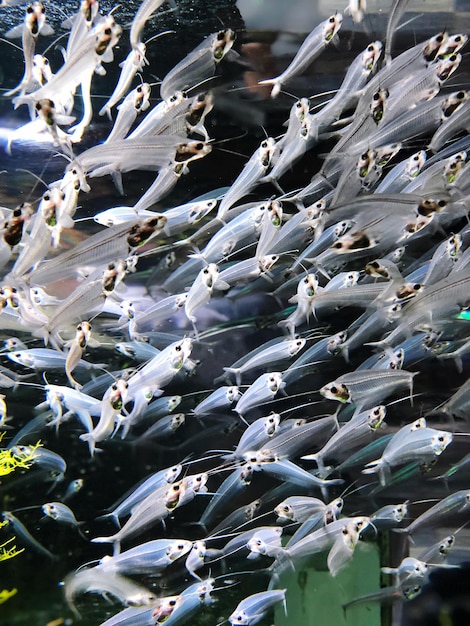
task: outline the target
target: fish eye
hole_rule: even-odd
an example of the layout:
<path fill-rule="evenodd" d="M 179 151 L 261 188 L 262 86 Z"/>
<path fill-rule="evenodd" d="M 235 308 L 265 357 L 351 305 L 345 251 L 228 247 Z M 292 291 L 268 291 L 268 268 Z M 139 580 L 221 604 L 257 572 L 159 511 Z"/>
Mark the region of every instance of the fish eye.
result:
<path fill-rule="evenodd" d="M 30 14 L 34 12 L 34 10 L 32 6 L 31 5 L 26 8 L 26 12 Z"/>
<path fill-rule="evenodd" d="M 374 51 L 374 47 L 371 43 L 367 48 L 367 51 L 370 52 Z"/>
<path fill-rule="evenodd" d="M 198 151 L 202 150 L 204 147 L 204 143 L 202 142 L 200 142 L 196 144 L 195 149 Z"/>
<path fill-rule="evenodd" d="M 374 101 L 378 101 L 380 98 L 380 94 L 379 92 L 375 92 L 373 95 L 373 99 Z"/>
<path fill-rule="evenodd" d="M 438 436 L 438 441 L 440 442 L 444 442 L 444 436 L 440 436 L 439 438 Z"/>
<path fill-rule="evenodd" d="M 51 194 L 48 193 L 44 194 L 43 199 L 43 200 L 48 201 L 50 200 L 50 195 Z"/>
<path fill-rule="evenodd" d="M 208 273 L 209 275 L 209 271 L 207 267 L 203 269 L 203 273 L 207 275 Z"/>
<path fill-rule="evenodd" d="M 265 140 L 261 143 L 261 147 L 263 148 L 267 148 L 268 146 L 268 144 L 266 140 Z"/>
<path fill-rule="evenodd" d="M 176 602 L 176 600 L 171 600 L 168 602 L 169 606 L 175 606 Z"/>
<path fill-rule="evenodd" d="M 111 27 L 110 29 L 109 27 L 104 30 L 104 34 L 109 36 L 109 35 L 113 34 L 112 33 Z"/>
<path fill-rule="evenodd" d="M 364 153 L 361 155 L 361 159 L 363 160 L 367 160 L 368 158 L 368 153 Z"/>
<path fill-rule="evenodd" d="M 329 18 L 329 23 L 333 23 L 331 24 L 335 23 L 336 20 L 334 16 L 333 16 Z"/>
<path fill-rule="evenodd" d="M 464 91 L 460 91 L 456 94 L 456 98 L 460 100 L 465 98 L 465 93 Z"/>
<path fill-rule="evenodd" d="M 341 249 L 343 246 L 342 242 L 338 242 L 340 241 L 336 242 L 333 246 L 334 249 Z"/>
<path fill-rule="evenodd" d="M 437 204 L 440 208 L 444 208 L 446 205 L 447 204 L 445 200 L 439 200 Z"/>
<path fill-rule="evenodd" d="M 419 291 L 421 288 L 421 284 L 417 283 L 415 284 L 414 284 L 412 288 L 413 288 L 414 291 Z"/>
<path fill-rule="evenodd" d="M 219 31 L 217 34 L 217 40 L 219 41 L 223 41 L 225 37 L 225 31 Z"/>
<path fill-rule="evenodd" d="M 331 388 L 330 386 L 330 391 L 334 394 L 338 393 L 338 388 L 336 386 L 332 386 Z"/>

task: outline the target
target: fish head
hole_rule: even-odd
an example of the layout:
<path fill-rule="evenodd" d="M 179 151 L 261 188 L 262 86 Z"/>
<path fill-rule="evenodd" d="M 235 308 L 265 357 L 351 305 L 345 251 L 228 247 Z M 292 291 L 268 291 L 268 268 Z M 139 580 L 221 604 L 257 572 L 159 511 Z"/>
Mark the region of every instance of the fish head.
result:
<path fill-rule="evenodd" d="M 325 21 L 322 36 L 324 44 L 330 42 L 334 37 L 340 28 L 343 20 L 342 14 L 336 13 L 331 16 Z"/>
<path fill-rule="evenodd" d="M 276 146 L 276 142 L 274 138 L 268 137 L 262 141 L 259 148 L 258 147 L 257 156 L 262 166 L 265 168 L 269 167 L 272 159 L 277 149 Z"/>
<path fill-rule="evenodd" d="M 309 102 L 307 98 L 302 98 L 295 102 L 293 106 L 294 110 L 295 117 L 301 122 L 309 112 Z"/>
<path fill-rule="evenodd" d="M 336 254 L 347 254 L 369 249 L 374 247 L 377 243 L 375 239 L 362 230 L 356 230 L 358 231 L 343 234 L 336 242 L 332 244 L 331 251 Z"/>
<path fill-rule="evenodd" d="M 468 36 L 466 34 L 458 33 L 453 35 L 448 35 L 442 42 L 437 51 L 436 57 L 441 56 L 445 58 L 447 56 L 457 52 L 466 44 L 468 40 Z"/>
<path fill-rule="evenodd" d="M 359 156 L 356 163 L 356 171 L 359 178 L 365 178 L 370 171 L 371 167 L 375 164 L 375 160 L 377 155 L 376 151 L 373 149 L 371 149 Z"/>
<path fill-rule="evenodd" d="M 187 478 L 186 479 L 187 488 L 197 493 L 202 492 L 200 493 L 205 493 L 205 488 L 208 478 L 208 474 L 204 472 Z"/>
<path fill-rule="evenodd" d="M 303 300 L 314 297 L 316 293 L 318 288 L 318 281 L 316 275 L 312 274 L 308 274 L 299 281 L 297 289 L 297 300 Z"/>
<path fill-rule="evenodd" d="M 274 435 L 278 428 L 280 421 L 280 415 L 276 413 L 272 413 L 265 418 L 264 425 L 264 430 L 266 435 L 270 437 Z"/>
<path fill-rule="evenodd" d="M 441 32 L 428 39 L 423 48 L 423 56 L 426 62 L 430 62 L 434 60 L 438 54 L 443 54 L 445 49 L 446 44 L 449 38 L 446 32 Z"/>
<path fill-rule="evenodd" d="M 182 466 L 183 465 L 179 464 L 170 468 L 165 472 L 164 477 L 165 481 L 168 483 L 173 483 L 177 478 L 180 474 L 182 470 Z"/>
<path fill-rule="evenodd" d="M 342 511 L 344 504 L 344 500 L 341 498 L 337 498 L 328 504 L 327 508 L 326 508 L 324 516 L 325 524 L 327 524 L 337 520 Z"/>
<path fill-rule="evenodd" d="M 157 600 L 158 603 L 152 612 L 152 619 L 155 620 L 155 624 L 160 624 L 165 622 L 171 615 L 176 608 L 178 606 L 182 603 L 183 599 L 179 596 L 170 596 L 165 598 Z"/>
<path fill-rule="evenodd" d="M 44 56 L 40 54 L 36 54 L 33 56 L 32 67 L 32 74 L 34 78 L 38 84 L 43 85 L 51 80 L 52 76 L 52 71 L 48 59 Z"/>
<path fill-rule="evenodd" d="M 56 520 L 59 516 L 59 512 L 56 507 L 54 503 L 47 503 L 41 506 L 43 513 L 52 519 Z"/>
<path fill-rule="evenodd" d="M 455 543 L 455 537 L 454 535 L 450 535 L 446 537 L 440 542 L 438 550 L 441 555 L 446 556 L 450 551 L 453 547 Z"/>
<path fill-rule="evenodd" d="M 383 405 L 379 405 L 372 408 L 369 413 L 367 419 L 369 427 L 372 431 L 376 431 L 383 423 L 386 413 L 386 407 Z"/>
<path fill-rule="evenodd" d="M 204 157 L 212 151 L 212 146 L 208 143 L 202 141 L 188 140 L 187 142 L 177 143 L 174 158 L 175 163 L 185 163 Z"/>
<path fill-rule="evenodd" d="M 82 0 L 80 7 L 80 11 L 86 23 L 90 26 L 95 18 L 98 12 L 99 4 L 98 0 Z"/>
<path fill-rule="evenodd" d="M 383 45 L 381 41 L 376 41 L 369 44 L 365 50 L 362 55 L 362 61 L 361 63 L 363 72 L 368 75 L 374 70 L 381 55 L 383 49 Z"/>
<path fill-rule="evenodd" d="M 442 121 L 444 121 L 452 116 L 454 112 L 458 110 L 464 102 L 468 101 L 468 92 L 463 90 L 450 94 L 441 104 L 442 116 L 441 114 Z"/>
<path fill-rule="evenodd" d="M 407 502 L 405 502 L 392 508 L 392 516 L 395 521 L 399 523 L 405 518 L 408 512 Z"/>
<path fill-rule="evenodd" d="M 277 261 L 279 259 L 279 255 L 265 255 L 260 258 L 258 262 L 259 266 L 261 272 L 264 273 L 269 271 Z"/>
<path fill-rule="evenodd" d="M 229 386 L 226 390 L 226 398 L 227 402 L 231 404 L 237 401 L 241 398 L 241 393 L 238 387 L 239 386 Z"/>
<path fill-rule="evenodd" d="M 149 84 L 144 82 L 137 86 L 135 90 L 135 95 L 133 104 L 134 108 L 137 112 L 144 111 L 150 106 L 150 100 L 151 88 Z"/>
<path fill-rule="evenodd" d="M 431 445 L 432 451 L 433 449 L 434 454 L 439 455 L 445 450 L 452 441 L 453 438 L 452 433 L 444 431 L 438 431 L 432 438 Z"/>
<path fill-rule="evenodd" d="M 342 403 L 346 403 L 351 401 L 350 397 L 350 393 L 346 385 L 340 383 L 332 382 L 323 386 L 320 390 L 320 394 L 324 396 L 327 399 L 336 400 Z"/>
<path fill-rule="evenodd" d="M 188 215 L 188 224 L 194 224 L 201 220 L 204 216 L 208 214 L 217 204 L 217 200 L 213 199 L 212 200 L 202 201 L 195 203 L 191 208 Z"/>
<path fill-rule="evenodd" d="M 182 556 L 190 551 L 193 545 L 191 541 L 183 540 L 179 540 L 175 541 L 172 541 L 168 546 L 165 553 L 168 558 L 172 562 L 176 560 Z"/>
<path fill-rule="evenodd" d="M 340 347 L 347 339 L 347 331 L 340 331 L 331 337 L 327 345 L 327 350 L 330 354 L 335 355 L 340 352 Z"/>
<path fill-rule="evenodd" d="M 453 184 L 461 171 L 464 168 L 467 157 L 467 152 L 461 152 L 449 158 L 444 168 L 443 176 L 446 184 L 451 185 Z M 456 238 L 460 239 L 460 235 L 456 234 L 449 239 L 451 240 Z"/>
<path fill-rule="evenodd" d="M 212 46 L 212 52 L 215 63 L 220 62 L 229 51 L 231 49 L 236 38 L 236 34 L 233 30 L 228 28 L 229 29 L 222 30 L 216 33 Z"/>
<path fill-rule="evenodd" d="M 392 353 L 388 367 L 394 370 L 402 369 L 403 364 L 405 356 L 405 352 L 401 347 Z M 399 309 L 401 312 L 401 305 L 397 304 L 392 306 L 397 307 L 395 306 L 399 305 Z"/>
<path fill-rule="evenodd" d="M 373 94 L 370 106 L 370 113 L 373 120 L 377 125 L 382 120 L 383 116 L 385 110 L 386 102 L 390 95 L 388 89 L 380 88 Z"/>
<path fill-rule="evenodd" d="M 183 480 L 176 483 L 172 484 L 166 492 L 164 497 L 165 505 L 166 509 L 170 510 L 170 511 L 177 507 L 180 500 L 183 497 L 187 490 L 187 481 Z"/>
<path fill-rule="evenodd" d="M 174 432 L 179 428 L 185 423 L 185 414 L 183 413 L 178 413 L 180 414 L 176 414 L 171 418 L 170 423 L 170 430 Z"/>
<path fill-rule="evenodd" d="M 249 626 L 252 618 L 249 617 L 246 611 L 242 610 L 233 612 L 229 617 L 228 620 L 232 626 L 238 625 L 239 626 Z"/>
<path fill-rule="evenodd" d="M 275 507 L 274 511 L 277 516 L 277 520 L 275 520 L 279 522 L 288 521 L 295 521 L 295 514 L 293 509 L 285 500 Z"/>

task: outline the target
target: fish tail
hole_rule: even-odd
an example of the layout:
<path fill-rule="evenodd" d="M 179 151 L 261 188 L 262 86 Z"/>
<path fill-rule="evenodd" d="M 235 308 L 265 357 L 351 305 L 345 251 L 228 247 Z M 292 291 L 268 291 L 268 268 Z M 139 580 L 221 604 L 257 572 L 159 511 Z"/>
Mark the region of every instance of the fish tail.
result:
<path fill-rule="evenodd" d="M 116 540 L 116 535 L 110 535 L 112 536 L 101 537 L 97 537 L 90 540 L 91 542 L 96 543 L 114 543 Z"/>
<path fill-rule="evenodd" d="M 91 457 L 93 457 L 95 452 L 99 452 L 102 450 L 97 449 L 95 444 L 96 444 L 95 440 L 92 433 L 83 433 L 78 437 L 82 440 L 87 442 L 89 447 Z"/>
<path fill-rule="evenodd" d="M 281 84 L 278 79 L 274 78 L 275 79 L 266 79 L 258 82 L 259 85 L 265 85 L 269 86 L 272 85 L 273 87 L 271 93 L 271 98 L 276 98 L 277 96 L 280 92 L 281 88 Z"/>
<path fill-rule="evenodd" d="M 111 108 L 106 104 L 100 109 L 99 114 L 101 116 L 107 115 L 110 121 L 112 121 Z"/>
<path fill-rule="evenodd" d="M 115 513 L 111 512 L 99 516 L 95 519 L 98 520 L 107 520 L 109 519 L 113 521 L 118 527 L 118 528 L 122 527 L 120 525 L 118 516 Z"/>

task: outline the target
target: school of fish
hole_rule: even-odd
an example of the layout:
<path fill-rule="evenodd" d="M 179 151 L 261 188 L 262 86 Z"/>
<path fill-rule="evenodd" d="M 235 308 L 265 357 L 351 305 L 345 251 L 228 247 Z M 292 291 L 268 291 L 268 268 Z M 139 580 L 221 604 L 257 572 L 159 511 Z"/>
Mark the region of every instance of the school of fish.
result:
<path fill-rule="evenodd" d="M 45 1 L 26 5 L 24 21 L 1 35 L 20 39 L 25 73 L 3 95 L 17 112 L 28 112 L 30 121 L 10 131 L 4 148 L 10 155 L 31 149 L 32 136 L 44 154 L 64 159 L 63 177 L 46 180 L 43 195 L 0 208 L 0 319 L 2 342 L 0 432 L 5 431 L 1 445 L 33 460 L 30 468 L 0 484 L 4 510 L 11 497 L 35 512 L 13 506 L 1 513 L 8 533 L 46 566 L 60 558 L 67 569 L 61 581 L 70 616 L 103 626 L 195 623 L 200 612 L 213 616 L 213 623 L 255 625 L 282 605 L 289 616 L 289 591 L 282 578 L 321 554 L 332 578 L 348 566 L 355 553 L 392 529 L 412 543 L 428 529 L 448 529 L 436 543 L 383 569 L 391 584 L 366 599 L 407 601 L 419 594 L 432 570 L 444 564 L 470 517 L 469 453 L 465 454 L 470 398 L 468 373 L 470 282 L 470 96 L 463 67 L 467 33 L 443 31 L 400 51 L 393 40 L 408 4 L 402 0 L 390 2 L 387 29 L 355 56 L 332 94 L 307 93 L 310 67 L 330 48 L 347 49 L 349 25 L 365 23 L 366 2 L 352 2 L 318 23 L 289 60 L 277 59 L 277 76 L 259 75 L 248 99 L 247 117 L 274 100 L 285 105 L 287 122 L 272 136 L 265 136 L 236 174 L 178 203 L 171 199 L 187 175 L 204 171 L 205 158 L 217 151 L 222 164 L 229 141 L 217 142 L 212 116 L 220 101 L 229 102 L 233 78 L 222 80 L 227 68 L 239 75 L 251 69 L 243 53 L 243 34 L 226 27 L 210 34 L 156 83 L 144 82 L 161 71 L 146 58 L 150 40 L 184 37 L 184 32 L 158 30 L 158 11 L 179 11 L 178 2 L 142 0 L 131 24 L 119 24 L 113 13 L 101 13 L 98 0 L 84 0 L 63 24 L 63 65 L 55 67 L 40 50 L 52 39 Z M 143 171 L 156 173 L 133 206 L 96 206 L 93 229 L 79 217 L 81 202 L 109 176 L 124 201 L 131 176 Z M 105 465 L 116 464 L 116 452 L 139 470 L 116 497 L 101 483 Z M 92 88 L 115 62 L 117 45 L 127 52 L 114 91 L 98 106 Z M 74 546 L 74 561 L 43 539 L 35 522 L 59 525 Z M 39 398 L 34 415 L 25 422 L 10 408 L 24 389 Z M 306 162 L 319 164 L 307 185 L 291 189 L 289 182 Z M 255 571 L 262 589 L 238 596 L 237 586 Z M 235 599 L 231 612 L 220 616 L 213 603 L 224 596 Z M 91 468 L 95 491 L 101 482 L 100 507 L 87 494 L 94 490 L 82 468 Z M 95 120 L 110 128 L 105 140 L 93 143 Z M 0 22 L 19 1 L 2 0 Z M 18 496 L 23 483 L 35 487 L 26 503 Z M 90 515 L 77 521 L 74 502 Z M 348 598 L 346 610 L 365 598 Z M 409 493 L 420 493 L 421 503 L 410 501 Z M 71 244 L 71 228 L 81 236 Z"/>

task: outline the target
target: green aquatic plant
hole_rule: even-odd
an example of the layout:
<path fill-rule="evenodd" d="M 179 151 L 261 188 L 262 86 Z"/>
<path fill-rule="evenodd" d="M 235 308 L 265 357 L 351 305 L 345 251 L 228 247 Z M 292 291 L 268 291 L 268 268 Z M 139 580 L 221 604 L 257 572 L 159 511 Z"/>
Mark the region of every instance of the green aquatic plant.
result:
<path fill-rule="evenodd" d="M 9 474 L 18 468 L 29 469 L 34 459 L 36 450 L 43 445 L 38 440 L 37 444 L 28 447 L 24 452 L 10 449 L 4 449 L 0 450 L 0 477 Z M 4 433 L 0 433 L 0 441 L 2 440 Z"/>
<path fill-rule="evenodd" d="M 10 590 L 0 590 L 0 604 L 4 603 L 13 596 L 17 594 L 17 590 L 18 589 L 14 588 Z"/>
<path fill-rule="evenodd" d="M 13 537 L 8 540 L 0 545 L 0 562 L 6 560 L 13 558 L 23 552 L 25 548 L 17 549 L 16 545 L 8 545 L 13 542 L 15 538 Z M 6 589 L 0 590 L 0 605 L 4 603 L 13 596 L 17 593 L 17 589 L 15 588 L 9 590 Z M 0 523 L 0 528 L 8 524 L 9 522 L 5 521 Z"/>
<path fill-rule="evenodd" d="M 7 541 L 0 545 L 0 561 L 8 560 L 18 555 L 25 550 L 23 549 L 25 548 L 17 549 L 15 545 L 7 547 L 15 538 L 14 536 Z M 3 526 L 9 522 L 4 522 L 0 524 Z"/>
<path fill-rule="evenodd" d="M 13 472 L 18 468 L 29 469 L 34 461 L 35 451 L 42 445 L 39 440 L 36 445 L 28 447 L 27 451 L 23 452 L 6 449 L 0 450 L 0 476 L 5 476 Z M 24 551 L 24 548 L 17 549 L 16 545 L 11 545 L 16 537 L 12 537 L 0 545 L 0 562 L 16 557 Z M 0 590 L 0 606 L 17 593 L 17 588 L 9 590 L 6 589 Z M 0 522 L 0 528 L 8 525 L 8 521 Z M 5 434 L 0 433 L 0 442 Z"/>

